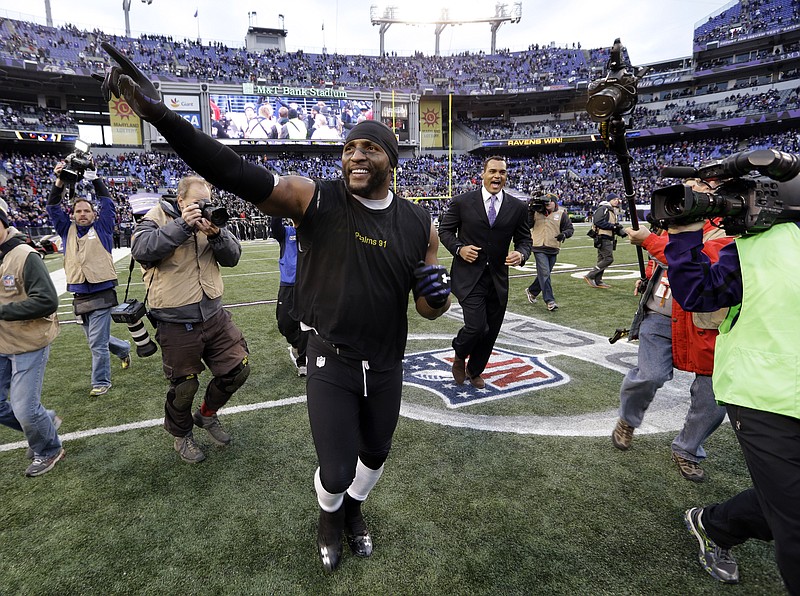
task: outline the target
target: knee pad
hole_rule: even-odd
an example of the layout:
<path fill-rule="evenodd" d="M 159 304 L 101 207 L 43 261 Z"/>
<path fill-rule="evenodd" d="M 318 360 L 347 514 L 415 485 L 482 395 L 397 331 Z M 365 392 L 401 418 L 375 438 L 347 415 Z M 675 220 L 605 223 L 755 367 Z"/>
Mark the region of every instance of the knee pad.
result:
<path fill-rule="evenodd" d="M 212 380 L 222 392 L 231 395 L 237 391 L 245 382 L 249 376 L 251 370 L 249 364 L 248 358 L 245 356 L 241 364 L 228 373 Z"/>
<path fill-rule="evenodd" d="M 171 380 L 171 392 L 174 396 L 172 402 L 175 409 L 181 411 L 185 411 L 191 409 L 192 404 L 194 397 L 198 390 L 199 386 L 199 381 L 196 375 L 189 375 Z"/>

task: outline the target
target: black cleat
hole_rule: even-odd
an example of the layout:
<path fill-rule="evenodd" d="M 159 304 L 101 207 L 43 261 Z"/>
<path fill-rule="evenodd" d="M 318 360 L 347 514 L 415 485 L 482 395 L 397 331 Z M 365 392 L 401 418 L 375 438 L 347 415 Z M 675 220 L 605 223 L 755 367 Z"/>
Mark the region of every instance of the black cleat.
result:
<path fill-rule="evenodd" d="M 331 573 L 337 569 L 341 561 L 342 555 L 342 534 L 344 527 L 344 507 L 342 506 L 336 512 L 330 513 L 320 509 L 318 528 L 317 544 L 319 554 L 323 567 L 326 572 Z"/>
<path fill-rule="evenodd" d="M 345 520 L 345 531 L 348 543 L 352 553 L 358 557 L 370 557 L 373 551 L 373 543 L 362 514 L 361 509 L 362 501 L 353 498 L 346 492 L 344 498 Z"/>

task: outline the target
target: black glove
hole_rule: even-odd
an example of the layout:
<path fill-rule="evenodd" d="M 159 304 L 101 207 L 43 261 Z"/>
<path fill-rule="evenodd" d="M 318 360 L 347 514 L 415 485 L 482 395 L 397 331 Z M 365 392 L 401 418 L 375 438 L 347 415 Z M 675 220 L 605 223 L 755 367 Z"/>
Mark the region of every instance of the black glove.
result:
<path fill-rule="evenodd" d="M 417 281 L 414 291 L 416 297 L 424 297 L 431 308 L 436 309 L 440 308 L 444 306 L 450 293 L 450 277 L 444 267 L 439 265 L 427 265 L 421 260 L 413 273 Z"/>
<path fill-rule="evenodd" d="M 566 237 L 564 233 L 559 233 L 555 238 L 557 241 L 562 242 L 566 239 Z"/>
<path fill-rule="evenodd" d="M 613 231 L 616 234 L 621 237 L 626 237 L 627 235 L 624 231 L 623 227 L 622 225 L 618 223 L 619 224 L 614 224 Z"/>
<path fill-rule="evenodd" d="M 135 113 L 148 122 L 155 123 L 164 117 L 169 111 L 163 102 L 158 91 L 144 73 L 139 69 L 125 56 L 109 43 L 103 42 L 101 46 L 119 66 L 109 67 L 104 75 L 93 73 L 92 77 L 102 82 L 101 89 L 105 101 L 109 101 L 113 97 L 124 97 Z"/>

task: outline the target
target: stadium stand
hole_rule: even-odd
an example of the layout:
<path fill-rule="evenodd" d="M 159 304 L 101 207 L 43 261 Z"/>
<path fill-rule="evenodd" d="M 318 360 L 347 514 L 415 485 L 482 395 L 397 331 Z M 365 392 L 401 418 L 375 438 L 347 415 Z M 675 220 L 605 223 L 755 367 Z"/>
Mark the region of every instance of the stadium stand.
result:
<path fill-rule="evenodd" d="M 397 190 L 403 197 L 424 199 L 435 218 L 446 205 L 447 197 L 471 187 L 480 159 L 489 152 L 507 152 L 511 161 L 510 185 L 523 195 L 546 188 L 561 195 L 566 206 L 576 213 L 587 213 L 605 188 L 622 189 L 615 166 L 599 142 L 598 127 L 583 111 L 586 83 L 602 74 L 608 48 L 583 49 L 579 43 L 565 48 L 533 44 L 523 52 L 465 53 L 451 56 L 399 55 L 370 56 L 248 50 L 161 35 L 143 35 L 138 38 L 107 36 L 101 30 L 83 31 L 69 24 L 56 28 L 4 18 L 0 22 L 0 62 L 12 69 L 65 72 L 80 80 L 108 63 L 99 43 L 105 39 L 121 48 L 155 79 L 163 81 L 272 84 L 365 90 L 388 89 L 437 97 L 453 92 L 454 158 L 410 144 L 398 167 Z M 790 151 L 796 145 L 800 98 L 796 82 L 800 60 L 800 31 L 796 4 L 787 0 L 736 3 L 696 28 L 694 56 L 652 65 L 640 85 L 640 101 L 631 118 L 633 167 L 644 201 L 658 181 L 657 168 L 666 163 L 694 163 L 727 155 L 748 146 L 774 145 Z M 133 192 L 163 193 L 173 191 L 177 180 L 188 172 L 184 164 L 168 152 L 139 150 L 115 151 L 95 148 L 97 165 L 120 201 L 120 225 L 131 225 L 133 215 L 124 207 L 124 195 Z M 35 230 L 45 222 L 43 190 L 53 165 L 66 152 L 48 152 L 0 143 L 4 153 L 0 170 L 1 191 L 17 224 Z M 77 133 L 75 114 L 11 95 L 6 100 L 0 92 L 0 129 Z M 268 155 L 252 155 L 277 171 L 327 177 L 338 176 L 338 157 L 320 151 L 284 152 L 278 147 Z M 236 198 L 222 196 L 229 210 L 245 218 L 258 216 L 252 206 Z M 510 150 L 514 140 L 529 144 L 525 150 Z M 711 41 L 726 42 L 725 47 L 705 47 Z M 541 146 L 536 140 L 553 141 L 556 147 Z M 496 74 L 504 72 L 502 88 Z M 781 37 L 765 37 L 780 30 Z"/>

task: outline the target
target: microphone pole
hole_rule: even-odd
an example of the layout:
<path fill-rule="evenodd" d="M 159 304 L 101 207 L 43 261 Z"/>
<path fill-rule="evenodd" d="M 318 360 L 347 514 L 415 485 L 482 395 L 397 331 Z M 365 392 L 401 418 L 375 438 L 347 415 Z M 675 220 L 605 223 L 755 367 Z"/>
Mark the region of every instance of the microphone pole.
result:
<path fill-rule="evenodd" d="M 631 227 L 635 230 L 639 229 L 638 215 L 636 211 L 635 194 L 630 167 L 631 157 L 628 149 L 625 135 L 626 125 L 621 116 L 615 114 L 608 120 L 600 123 L 600 133 L 607 148 L 614 153 L 621 168 L 626 199 L 631 219 Z M 642 282 L 646 282 L 645 267 L 642 247 L 636 245 L 640 277 Z"/>

